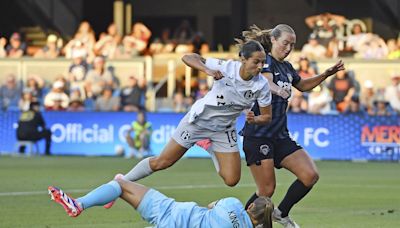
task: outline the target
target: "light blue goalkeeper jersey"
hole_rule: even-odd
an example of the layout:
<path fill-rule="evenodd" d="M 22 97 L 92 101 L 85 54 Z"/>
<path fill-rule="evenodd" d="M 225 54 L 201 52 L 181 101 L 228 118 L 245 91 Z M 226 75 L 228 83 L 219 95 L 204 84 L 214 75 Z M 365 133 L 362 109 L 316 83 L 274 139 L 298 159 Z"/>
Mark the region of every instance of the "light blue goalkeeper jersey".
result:
<path fill-rule="evenodd" d="M 253 226 L 251 221 L 241 202 L 237 199 L 232 197 L 222 199 L 218 201 L 212 209 L 198 206 L 195 202 L 177 202 L 173 199 L 167 197 L 158 191 L 151 189 L 145 195 L 137 209 L 143 218 L 150 223 L 160 228 L 168 227 L 169 228 L 179 228 L 183 227 L 188 228 L 212 228 L 216 227 L 221 228 L 252 228 Z"/>

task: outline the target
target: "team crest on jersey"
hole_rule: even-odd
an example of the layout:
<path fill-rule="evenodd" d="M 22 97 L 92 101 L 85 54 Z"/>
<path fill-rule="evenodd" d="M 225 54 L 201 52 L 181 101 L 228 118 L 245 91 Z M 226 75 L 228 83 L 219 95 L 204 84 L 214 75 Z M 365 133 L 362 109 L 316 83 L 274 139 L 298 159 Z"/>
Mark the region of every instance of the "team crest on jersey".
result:
<path fill-rule="evenodd" d="M 263 68 L 268 68 L 269 66 L 269 64 L 265 63 L 263 66 Z"/>
<path fill-rule="evenodd" d="M 217 102 L 217 106 L 222 106 L 226 104 L 225 99 L 224 101 L 224 97 L 221 93 L 221 95 L 217 95 L 216 98 Z"/>
<path fill-rule="evenodd" d="M 180 136 L 182 140 L 189 140 L 191 136 L 190 137 L 190 133 L 186 130 L 182 132 Z"/>
<path fill-rule="evenodd" d="M 290 83 L 292 83 L 293 79 L 292 75 L 289 73 L 287 73 L 287 76 Z"/>
<path fill-rule="evenodd" d="M 251 99 L 255 96 L 255 92 L 254 94 L 251 90 L 247 90 L 244 94 L 244 97 L 247 99 Z"/>
<path fill-rule="evenodd" d="M 261 153 L 266 156 L 270 151 L 270 147 L 269 146 L 265 144 L 266 145 L 261 145 L 260 148 L 260 153 Z"/>

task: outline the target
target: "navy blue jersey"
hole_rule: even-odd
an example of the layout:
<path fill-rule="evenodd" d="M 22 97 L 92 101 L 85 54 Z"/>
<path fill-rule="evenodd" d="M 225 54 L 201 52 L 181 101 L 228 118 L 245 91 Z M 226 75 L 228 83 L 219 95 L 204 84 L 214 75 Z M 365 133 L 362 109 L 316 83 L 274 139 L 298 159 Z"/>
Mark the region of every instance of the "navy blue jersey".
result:
<path fill-rule="evenodd" d="M 288 105 L 288 100 L 272 93 L 272 120 L 269 124 L 265 125 L 261 125 L 249 124 L 247 122 L 241 132 L 241 135 L 251 137 L 285 138 L 289 136 L 289 133 L 287 127 L 287 119 L 286 112 Z M 266 63 L 262 71 L 264 73 L 271 73 L 273 76 L 273 82 L 277 85 L 287 90 L 291 91 L 291 86 L 296 84 L 300 81 L 300 77 L 296 71 L 290 63 L 286 61 L 282 62 L 275 60 L 269 53 L 266 58 Z M 261 114 L 260 113 L 257 103 L 253 106 L 252 111 L 257 115 Z"/>

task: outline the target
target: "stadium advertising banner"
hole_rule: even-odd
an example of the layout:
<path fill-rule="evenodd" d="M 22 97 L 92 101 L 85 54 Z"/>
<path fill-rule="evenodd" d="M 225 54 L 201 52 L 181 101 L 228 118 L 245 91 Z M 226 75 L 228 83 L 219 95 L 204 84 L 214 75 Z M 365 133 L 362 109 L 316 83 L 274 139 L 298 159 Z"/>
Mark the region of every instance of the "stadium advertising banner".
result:
<path fill-rule="evenodd" d="M 310 153 L 314 159 L 354 160 L 384 160 L 399 159 L 400 153 L 400 116 L 382 117 L 375 117 L 359 115 L 323 115 L 289 114 L 288 119 L 291 136 Z M 52 154 L 59 155 L 114 156 L 117 150 L 122 148 L 126 151 L 130 150 L 125 141 L 124 136 L 132 121 L 136 120 L 136 113 L 110 112 L 43 112 L 48 127 L 52 130 Z M 147 119 L 152 123 L 153 131 L 151 139 L 152 154 L 159 154 L 170 138 L 184 114 L 168 113 L 147 113 Z M 19 113 L 15 112 L 0 112 L 0 151 L 5 154 L 16 150 L 16 139 L 15 134 Z M 208 153 L 198 147 L 194 147 L 185 155 L 193 157 L 207 157 Z M 244 120 L 243 115 L 238 122 L 238 131 L 243 126 Z M 44 142 L 40 143 L 41 153 L 44 149 Z M 240 148 L 242 143 L 239 136 L 239 142 Z"/>

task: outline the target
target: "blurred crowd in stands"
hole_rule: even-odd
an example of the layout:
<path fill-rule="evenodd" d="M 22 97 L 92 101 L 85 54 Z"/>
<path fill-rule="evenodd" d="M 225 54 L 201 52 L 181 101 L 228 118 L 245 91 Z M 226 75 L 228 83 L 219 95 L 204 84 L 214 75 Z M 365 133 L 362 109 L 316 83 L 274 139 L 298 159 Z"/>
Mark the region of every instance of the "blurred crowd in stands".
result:
<path fill-rule="evenodd" d="M 312 60 L 324 58 L 351 57 L 365 59 L 400 59 L 400 36 L 395 38 L 388 39 L 386 42 L 379 35 L 367 31 L 367 27 L 365 23 L 358 19 L 349 20 L 342 16 L 328 13 L 306 17 L 305 22 L 312 31 L 308 38 L 308 42 L 302 47 L 301 54 Z"/>
<path fill-rule="evenodd" d="M 209 52 L 209 45 L 205 40 L 201 32 L 195 31 L 187 20 L 184 20 L 172 33 L 170 28 L 164 28 L 160 37 L 153 37 L 151 42 L 152 33 L 150 29 L 142 23 L 138 22 L 133 25 L 130 34 L 122 36 L 115 23 L 111 23 L 108 27 L 106 32 L 101 32 L 97 40 L 93 29 L 88 21 L 82 21 L 72 39 L 66 41 L 54 34 L 48 34 L 45 47 L 28 46 L 23 34 L 16 32 L 11 35 L 8 40 L 4 37 L 0 37 L 0 58 L 19 58 L 23 56 L 31 56 L 37 58 L 53 59 L 62 56 L 68 59 L 81 58 L 87 63 L 91 64 L 96 56 L 102 56 L 108 59 L 128 59 L 137 56 L 158 54 L 161 53 L 185 53 L 189 52 L 204 53 Z"/>
<path fill-rule="evenodd" d="M 127 59 L 137 56 L 165 53 L 180 53 L 195 52 L 201 54 L 209 53 L 210 49 L 201 32 L 194 30 L 188 21 L 184 21 L 173 31 L 168 28 L 164 29 L 160 37 L 152 37 L 152 31 L 142 23 L 135 23 L 130 34 L 122 36 L 114 23 L 110 24 L 106 32 L 101 33 L 97 39 L 89 22 L 83 20 L 72 39 L 66 42 L 54 34 L 48 35 L 46 45 L 40 48 L 27 46 L 22 34 L 15 32 L 8 39 L 0 37 L 0 58 L 19 58 L 23 56 L 30 56 L 37 58 L 54 59 L 61 56 L 72 60 L 67 75 L 59 75 L 53 82 L 46 82 L 38 75 L 31 75 L 24 81 L 19 81 L 16 75 L 7 75 L 4 83 L 0 88 L 0 110 L 26 110 L 31 102 L 36 101 L 40 102 L 44 110 L 65 111 L 137 111 L 145 108 L 146 80 L 133 74 L 129 78 L 127 85 L 122 87 L 112 70 L 105 67 L 106 61 L 113 59 Z M 305 22 L 312 31 L 306 44 L 302 47 L 298 67 L 299 76 L 306 78 L 318 74 L 317 61 L 324 58 L 351 57 L 369 59 L 400 59 L 400 37 L 390 39 L 385 42 L 379 35 L 368 32 L 365 23 L 360 20 L 348 20 L 343 16 L 327 13 L 306 18 Z M 304 94 L 294 89 L 290 102 L 289 111 L 297 113 L 327 114 L 344 113 L 363 113 L 371 115 L 392 115 L 400 112 L 400 72 L 391 76 L 392 85 L 385 88 L 376 88 L 371 80 L 358 82 L 353 71 L 340 71 L 326 83 Z M 193 102 L 206 94 L 209 86 L 206 79 L 196 78 L 191 96 L 184 96 L 182 82 L 178 82 L 176 91 L 172 100 L 163 108 L 158 111 L 186 112 Z"/>

